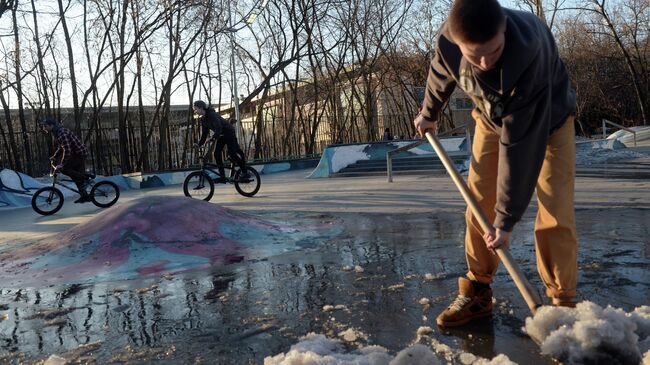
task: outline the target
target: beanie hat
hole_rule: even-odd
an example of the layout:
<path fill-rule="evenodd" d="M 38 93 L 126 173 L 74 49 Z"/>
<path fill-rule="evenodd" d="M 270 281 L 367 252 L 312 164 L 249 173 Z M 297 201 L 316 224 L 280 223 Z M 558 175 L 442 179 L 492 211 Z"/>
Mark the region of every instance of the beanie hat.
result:
<path fill-rule="evenodd" d="M 42 120 L 41 120 L 40 124 L 43 125 L 56 125 L 59 123 L 52 117 L 47 117 Z"/>
<path fill-rule="evenodd" d="M 194 102 L 193 105 L 194 106 L 198 108 L 206 110 L 207 109 L 207 105 L 204 101 L 200 100 L 198 100 Z"/>

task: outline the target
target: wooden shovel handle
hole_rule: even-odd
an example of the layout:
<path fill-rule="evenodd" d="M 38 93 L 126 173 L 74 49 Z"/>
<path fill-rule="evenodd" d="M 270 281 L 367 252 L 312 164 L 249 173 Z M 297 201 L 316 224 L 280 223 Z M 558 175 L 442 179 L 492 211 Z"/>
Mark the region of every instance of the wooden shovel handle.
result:
<path fill-rule="evenodd" d="M 429 132 L 426 132 L 426 137 L 438 156 L 450 176 L 474 215 L 485 232 L 494 232 L 493 226 L 488 222 L 487 218 L 464 180 L 440 143 L 437 137 Z M 535 314 L 536 310 L 541 304 L 540 297 L 527 280 L 514 260 L 507 248 L 500 247 L 495 250 L 498 256 L 506 268 L 533 314 Z"/>

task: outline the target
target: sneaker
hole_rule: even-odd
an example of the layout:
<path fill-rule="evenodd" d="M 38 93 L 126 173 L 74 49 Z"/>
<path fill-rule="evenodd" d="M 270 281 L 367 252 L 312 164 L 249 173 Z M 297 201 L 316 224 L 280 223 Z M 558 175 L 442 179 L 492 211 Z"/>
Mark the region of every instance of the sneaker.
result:
<path fill-rule="evenodd" d="M 248 172 L 247 171 L 245 172 L 239 176 L 239 180 L 242 181 L 247 182 L 251 180 L 252 180 L 252 175 Z"/>
<path fill-rule="evenodd" d="M 80 193 L 82 194 L 82 195 L 87 193 L 88 192 L 88 188 L 91 186 L 92 182 L 91 178 L 86 180 L 81 183 Z"/>
<path fill-rule="evenodd" d="M 460 277 L 458 281 L 459 287 L 459 294 L 449 307 L 444 310 L 436 319 L 438 326 L 443 327 L 452 327 L 461 326 L 473 320 L 492 315 L 492 291 L 489 285 L 481 284 L 470 280 L 464 277 Z"/>
<path fill-rule="evenodd" d="M 86 194 L 82 194 L 78 199 L 73 202 L 76 203 L 82 203 L 89 202 L 91 201 L 90 197 Z"/>
<path fill-rule="evenodd" d="M 195 190 L 200 190 L 204 188 L 206 186 L 202 185 L 199 185 L 194 188 L 192 189 Z"/>

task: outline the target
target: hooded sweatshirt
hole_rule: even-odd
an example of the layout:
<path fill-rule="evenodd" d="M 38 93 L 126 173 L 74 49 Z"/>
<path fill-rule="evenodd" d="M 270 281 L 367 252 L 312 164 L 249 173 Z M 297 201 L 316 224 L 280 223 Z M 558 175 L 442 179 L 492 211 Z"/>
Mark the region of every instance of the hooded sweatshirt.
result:
<path fill-rule="evenodd" d="M 208 136 L 211 129 L 213 132 L 213 138 L 219 138 L 225 132 L 234 132 L 234 127 L 218 113 L 212 108 L 207 108 L 205 115 L 201 119 L 201 136 L 198 144 L 203 146 Z"/>
<path fill-rule="evenodd" d="M 450 37 L 446 23 L 440 28 L 435 54 L 430 65 L 421 115 L 430 120 L 437 120 L 439 113 L 456 86 L 460 87 L 472 100 L 486 125 L 500 135 L 497 192 L 495 227 L 510 232 L 515 224 L 519 221 L 530 201 L 544 159 L 546 147 L 550 134 L 560 127 L 570 114 L 574 113 L 576 100 L 565 65 L 559 56 L 555 41 L 549 29 L 534 14 L 504 8 L 506 19 L 505 42 L 501 58 L 492 70 L 482 71 L 469 63 L 463 56 L 459 48 Z"/>

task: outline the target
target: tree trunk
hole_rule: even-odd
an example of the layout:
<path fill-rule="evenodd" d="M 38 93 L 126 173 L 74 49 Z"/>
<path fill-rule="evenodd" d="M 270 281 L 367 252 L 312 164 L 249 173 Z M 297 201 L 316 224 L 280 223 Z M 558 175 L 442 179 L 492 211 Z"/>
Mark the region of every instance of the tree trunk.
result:
<path fill-rule="evenodd" d="M 34 25 L 34 40 L 36 44 L 36 49 L 38 58 L 37 60 L 39 72 L 40 77 L 42 85 L 42 89 L 43 101 L 45 105 L 45 111 L 46 115 L 51 116 L 51 109 L 48 90 L 48 82 L 43 62 L 44 55 L 43 57 L 42 47 L 40 43 L 40 37 L 38 28 L 37 13 L 36 9 L 35 0 L 31 0 L 32 10 Z"/>
<path fill-rule="evenodd" d="M 126 67 L 125 52 L 125 45 L 127 12 L 129 1 L 123 1 L 120 20 L 119 45 L 119 65 L 116 77 L 118 81 L 116 87 L 118 110 L 118 134 L 119 146 L 120 166 L 122 173 L 132 172 L 129 156 L 128 134 L 124 102 L 125 88 L 126 90 L 125 79 L 125 71 Z"/>
<path fill-rule="evenodd" d="M 138 167 L 141 171 L 150 171 L 149 156 L 149 151 L 147 137 L 146 118 L 144 109 L 143 94 L 141 72 L 142 74 L 142 65 L 143 61 L 142 57 L 142 53 L 138 51 L 137 56 L 136 54 L 137 70 L 136 80 L 138 87 L 138 118 L 140 130 L 140 137 L 141 149 L 140 153 L 141 157 L 139 160 Z"/>
<path fill-rule="evenodd" d="M 604 1 L 601 3 L 595 3 L 599 10 L 597 11 L 605 22 L 605 25 L 609 30 L 614 38 L 616 43 L 624 57 L 629 72 L 632 79 L 637 101 L 638 106 L 641 113 L 641 117 L 644 125 L 647 125 L 649 121 L 646 112 L 646 105 L 648 98 L 645 93 L 641 84 L 641 77 L 640 73 L 635 66 L 632 57 L 626 48 L 615 27 L 605 9 Z"/>
<path fill-rule="evenodd" d="M 9 139 L 8 147 L 11 151 L 8 155 L 10 159 L 12 169 L 18 171 L 22 170 L 22 166 L 20 156 L 15 138 L 12 120 L 10 111 L 9 106 L 6 100 L 2 91 L 0 91 L 0 102 L 3 108 Z M 0 90 L 2 90 L 2 83 L 0 79 Z"/>
<path fill-rule="evenodd" d="M 21 127 L 21 133 L 23 141 L 25 160 L 25 170 L 24 172 L 31 176 L 33 171 L 33 161 L 29 139 L 27 132 L 26 118 L 24 111 L 22 86 L 21 65 L 21 59 L 20 40 L 18 31 L 17 16 L 17 3 L 12 10 L 15 50 L 15 62 L 16 84 L 16 90 L 19 114 L 19 120 Z"/>
<path fill-rule="evenodd" d="M 75 69 L 75 65 L 72 42 L 65 17 L 65 13 L 62 0 L 58 0 L 59 14 L 62 26 L 63 27 L 68 54 L 68 59 L 72 96 L 73 100 L 73 104 L 74 122 L 75 120 L 74 129 L 76 134 L 80 136 L 81 128 L 81 116 L 79 108 L 77 86 Z"/>

